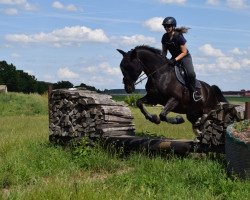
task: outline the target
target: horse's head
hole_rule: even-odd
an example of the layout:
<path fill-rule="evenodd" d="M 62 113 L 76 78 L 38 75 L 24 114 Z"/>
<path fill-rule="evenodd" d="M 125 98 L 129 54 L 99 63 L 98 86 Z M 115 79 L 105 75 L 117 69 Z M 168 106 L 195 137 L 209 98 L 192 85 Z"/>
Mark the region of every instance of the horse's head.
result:
<path fill-rule="evenodd" d="M 142 71 L 142 64 L 138 58 L 137 53 L 138 52 L 134 49 L 126 53 L 122 50 L 118 49 L 116 50 L 123 55 L 123 58 L 120 64 L 120 66 L 123 76 L 123 81 L 125 90 L 127 93 L 131 93 L 134 92 L 135 88 L 135 83 L 137 80 Z"/>

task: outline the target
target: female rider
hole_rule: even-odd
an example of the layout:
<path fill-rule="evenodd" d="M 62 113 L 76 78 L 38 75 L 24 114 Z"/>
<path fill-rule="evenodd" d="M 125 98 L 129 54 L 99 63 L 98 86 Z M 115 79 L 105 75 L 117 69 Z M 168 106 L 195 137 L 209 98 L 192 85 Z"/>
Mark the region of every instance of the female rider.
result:
<path fill-rule="evenodd" d="M 188 75 L 189 83 L 189 89 L 192 95 L 195 102 L 200 100 L 202 99 L 201 94 L 197 91 L 195 87 L 196 75 L 194 71 L 193 63 L 192 62 L 192 58 L 187 48 L 186 44 L 186 40 L 183 35 L 183 33 L 187 33 L 188 29 L 188 28 L 183 27 L 179 28 L 176 28 L 177 23 L 175 18 L 171 17 L 167 17 L 163 20 L 162 24 L 166 32 L 162 37 L 161 44 L 162 42 L 162 57 L 163 55 L 165 59 L 167 55 L 168 50 L 169 51 L 172 57 L 169 62 L 173 65 L 177 64 L 178 65 L 182 65 L 186 70 Z"/>

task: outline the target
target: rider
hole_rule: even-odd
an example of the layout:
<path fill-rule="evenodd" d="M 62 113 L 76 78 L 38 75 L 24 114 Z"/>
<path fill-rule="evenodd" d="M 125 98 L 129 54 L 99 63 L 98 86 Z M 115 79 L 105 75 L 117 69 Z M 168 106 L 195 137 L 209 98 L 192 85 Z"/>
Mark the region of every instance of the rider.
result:
<path fill-rule="evenodd" d="M 196 74 L 195 74 L 191 56 L 187 48 L 186 44 L 186 40 L 183 35 L 183 33 L 187 33 L 188 29 L 188 28 L 184 27 L 176 28 L 177 23 L 175 18 L 171 17 L 166 17 L 163 21 L 162 25 L 166 31 L 166 32 L 162 37 L 161 44 L 162 42 L 162 56 L 166 57 L 167 55 L 167 51 L 169 51 L 172 57 L 169 61 L 172 65 L 179 64 L 180 64 L 185 67 L 186 70 L 188 75 L 189 81 L 189 89 L 191 93 L 192 91 L 194 101 L 198 101 L 202 99 L 202 97 L 200 93 L 196 89 L 195 84 L 196 78 Z"/>

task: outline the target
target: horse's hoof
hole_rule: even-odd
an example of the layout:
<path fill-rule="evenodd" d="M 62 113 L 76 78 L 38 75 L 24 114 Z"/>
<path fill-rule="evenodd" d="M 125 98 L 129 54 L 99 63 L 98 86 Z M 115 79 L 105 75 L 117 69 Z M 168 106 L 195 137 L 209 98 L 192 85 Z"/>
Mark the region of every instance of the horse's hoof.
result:
<path fill-rule="evenodd" d="M 156 124 L 160 124 L 161 120 L 160 119 L 157 115 L 152 115 L 152 117 L 151 121 Z"/>
<path fill-rule="evenodd" d="M 182 116 L 178 115 L 177 114 L 176 119 L 177 124 L 180 124 L 185 122 L 185 121 Z"/>
<path fill-rule="evenodd" d="M 167 121 L 167 120 L 166 116 L 160 114 L 159 116 L 161 121 Z"/>

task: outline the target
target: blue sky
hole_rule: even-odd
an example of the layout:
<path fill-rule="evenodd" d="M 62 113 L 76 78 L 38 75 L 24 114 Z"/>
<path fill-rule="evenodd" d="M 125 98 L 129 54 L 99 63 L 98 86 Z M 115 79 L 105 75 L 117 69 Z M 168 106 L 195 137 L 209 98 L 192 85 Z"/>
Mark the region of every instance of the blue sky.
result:
<path fill-rule="evenodd" d="M 250 0 L 244 0 L 112 0 L 90 0 L 74 1 L 66 0 L 54 1 L 45 0 L 41 1 L 35 0 L 0 0 L 0 60 L 4 60 L 15 65 L 17 69 L 23 70 L 35 76 L 38 80 L 53 82 L 64 80 L 70 81 L 75 85 L 82 83 L 94 86 L 99 89 L 123 88 L 122 77 L 119 66 L 122 56 L 115 50 L 118 48 L 127 51 L 138 45 L 149 45 L 161 49 L 161 40 L 164 30 L 161 24 L 163 19 L 168 16 L 174 16 L 177 20 L 177 26 L 186 26 L 191 29 L 185 36 L 188 48 L 192 55 L 197 78 L 211 84 L 216 84 L 223 90 L 233 90 L 250 89 Z M 136 87 L 144 89 L 145 81 Z"/>

